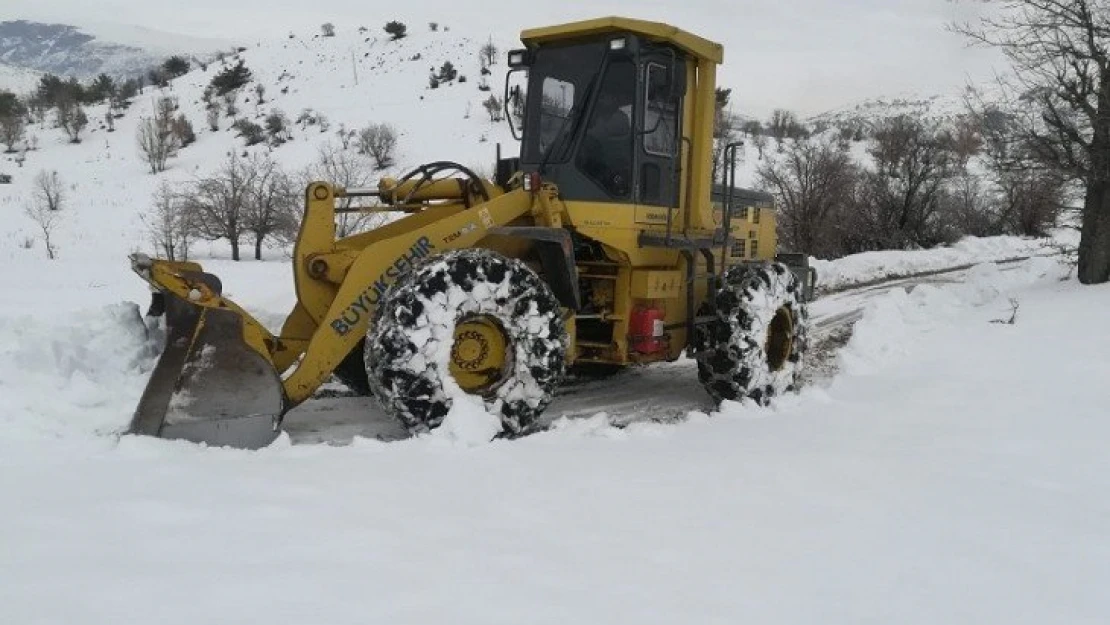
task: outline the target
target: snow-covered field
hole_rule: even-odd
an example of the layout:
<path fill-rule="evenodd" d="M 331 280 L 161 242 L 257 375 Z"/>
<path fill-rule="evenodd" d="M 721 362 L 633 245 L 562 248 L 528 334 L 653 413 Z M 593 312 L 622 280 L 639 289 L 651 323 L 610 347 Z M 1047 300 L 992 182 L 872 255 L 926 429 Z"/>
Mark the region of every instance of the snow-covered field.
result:
<path fill-rule="evenodd" d="M 1002 271 L 990 263 L 973 268 L 962 283 L 897 289 L 871 300 L 838 360 L 840 372 L 767 409 L 728 404 L 712 415 L 695 409 L 673 425 L 643 421 L 617 429 L 604 414 L 556 421 L 551 431 L 517 441 L 463 446 L 449 433 L 391 443 L 356 437 L 351 445 L 291 445 L 288 437 L 257 453 L 113 435 L 125 425 L 154 357 L 135 304 L 74 303 L 69 311 L 0 315 L 0 391 L 7 407 L 0 426 L 0 494 L 9 509 L 0 519 L 0 604 L 12 623 L 213 622 L 365 623 L 370 622 L 608 622 L 927 623 L 1096 623 L 1110 608 L 1102 590 L 1110 576 L 1107 435 L 1101 385 L 1110 373 L 1110 334 L 1099 332 L 1110 290 L 1061 281 L 1066 272 L 1055 259 L 1035 258 Z M 693 367 L 679 363 L 669 374 L 697 385 Z M 1015 324 L 991 323 L 1010 317 L 1010 297 L 1020 304 Z"/>

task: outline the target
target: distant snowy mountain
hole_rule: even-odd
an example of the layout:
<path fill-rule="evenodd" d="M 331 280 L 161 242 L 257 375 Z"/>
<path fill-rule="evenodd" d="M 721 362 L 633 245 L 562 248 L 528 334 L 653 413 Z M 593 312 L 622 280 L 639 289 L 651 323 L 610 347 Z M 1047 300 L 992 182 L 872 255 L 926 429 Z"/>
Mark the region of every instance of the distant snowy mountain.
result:
<path fill-rule="evenodd" d="M 906 94 L 897 96 L 866 99 L 813 116 L 805 120 L 810 127 L 860 127 L 866 129 L 883 119 L 904 115 L 918 119 L 942 122 L 953 119 L 966 112 L 966 103 L 961 95 L 931 95 Z"/>
<path fill-rule="evenodd" d="M 0 63 L 16 68 L 85 79 L 104 73 L 114 76 L 127 76 L 142 72 L 159 63 L 168 55 L 177 53 L 210 55 L 221 47 L 219 42 L 186 38 L 144 29 L 110 26 L 82 27 L 18 20 L 0 22 Z M 0 70 L 0 87 L 12 88 L 15 82 L 9 82 L 7 72 Z"/>

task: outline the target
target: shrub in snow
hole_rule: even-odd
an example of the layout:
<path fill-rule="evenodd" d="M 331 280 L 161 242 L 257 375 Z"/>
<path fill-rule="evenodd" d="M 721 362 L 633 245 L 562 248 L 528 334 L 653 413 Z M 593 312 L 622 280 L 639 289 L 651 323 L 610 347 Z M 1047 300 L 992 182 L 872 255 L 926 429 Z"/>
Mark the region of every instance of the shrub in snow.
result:
<path fill-rule="evenodd" d="M 226 115 L 233 118 L 238 114 L 235 92 L 230 92 L 224 95 L 224 100 Z"/>
<path fill-rule="evenodd" d="M 246 67 L 244 62 L 241 58 L 234 66 L 227 67 L 216 74 L 209 83 L 216 95 L 221 96 L 245 86 L 252 78 L 252 73 L 250 69 Z"/>
<path fill-rule="evenodd" d="M 483 103 L 483 106 L 489 115 L 492 122 L 502 121 L 503 101 L 496 96 L 491 94 Z"/>
<path fill-rule="evenodd" d="M 375 163 L 375 168 L 380 170 L 393 165 L 393 157 L 397 141 L 396 131 L 387 124 L 373 124 L 360 132 L 358 136 L 358 149 L 359 153 L 371 156 Z"/>
<path fill-rule="evenodd" d="M 248 146 L 259 144 L 265 140 L 265 132 L 262 126 L 248 119 L 240 119 L 235 121 L 232 127 L 237 133 L 239 137 L 243 138 Z"/>
<path fill-rule="evenodd" d="M 170 79 L 179 77 L 187 73 L 190 68 L 190 63 L 184 56 L 175 55 L 166 59 L 161 66 L 161 70 L 164 75 Z"/>
<path fill-rule="evenodd" d="M 384 27 L 384 31 L 391 36 L 392 40 L 396 40 L 406 36 L 407 26 L 399 21 L 389 21 Z"/>
<path fill-rule="evenodd" d="M 8 154 L 16 152 L 15 146 L 22 140 L 25 131 L 27 108 L 12 92 L 0 91 L 0 139 L 6 146 Z"/>
<path fill-rule="evenodd" d="M 452 81 L 458 76 L 458 72 L 450 61 L 445 61 L 438 71 L 437 77 L 441 81 Z"/>
<path fill-rule="evenodd" d="M 75 100 L 68 97 L 64 97 L 56 103 L 56 119 L 58 126 L 64 130 L 71 143 L 80 143 L 82 131 L 87 127 L 89 120 L 83 108 Z"/>
<path fill-rule="evenodd" d="M 265 128 L 272 145 L 280 145 L 290 139 L 289 130 L 289 123 L 288 119 L 282 111 L 274 109 L 265 119 Z"/>
<path fill-rule="evenodd" d="M 195 132 L 191 123 L 182 112 L 173 120 L 172 127 L 173 133 L 182 147 L 186 147 L 195 142 L 196 138 Z"/>

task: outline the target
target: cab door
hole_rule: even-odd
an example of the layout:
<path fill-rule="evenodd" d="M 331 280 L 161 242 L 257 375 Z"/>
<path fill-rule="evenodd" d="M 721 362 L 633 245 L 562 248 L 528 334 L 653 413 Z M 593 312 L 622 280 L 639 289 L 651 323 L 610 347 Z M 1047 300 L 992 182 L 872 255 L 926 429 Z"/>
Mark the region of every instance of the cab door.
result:
<path fill-rule="evenodd" d="M 685 83 L 679 75 L 679 69 L 683 67 L 673 53 L 644 55 L 641 62 L 640 75 L 640 96 L 642 105 L 637 107 L 640 118 L 637 125 L 640 129 L 636 143 L 637 165 L 636 203 L 643 206 L 677 208 L 679 204 L 679 158 L 681 141 L 680 122 L 682 98 L 679 86 Z"/>

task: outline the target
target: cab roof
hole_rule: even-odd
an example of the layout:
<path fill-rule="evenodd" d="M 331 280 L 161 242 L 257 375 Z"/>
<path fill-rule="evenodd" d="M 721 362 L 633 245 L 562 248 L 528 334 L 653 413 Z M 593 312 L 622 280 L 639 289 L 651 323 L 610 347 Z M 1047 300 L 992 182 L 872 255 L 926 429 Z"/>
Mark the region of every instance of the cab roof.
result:
<path fill-rule="evenodd" d="M 720 64 L 723 60 L 723 45 L 703 38 L 667 24 L 614 16 L 600 18 L 524 30 L 521 34 L 521 41 L 530 48 L 546 44 L 574 38 L 631 33 L 652 41 L 669 43 L 699 59 L 707 60 Z"/>

